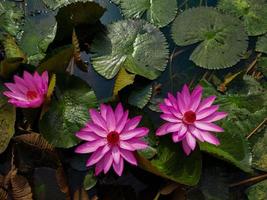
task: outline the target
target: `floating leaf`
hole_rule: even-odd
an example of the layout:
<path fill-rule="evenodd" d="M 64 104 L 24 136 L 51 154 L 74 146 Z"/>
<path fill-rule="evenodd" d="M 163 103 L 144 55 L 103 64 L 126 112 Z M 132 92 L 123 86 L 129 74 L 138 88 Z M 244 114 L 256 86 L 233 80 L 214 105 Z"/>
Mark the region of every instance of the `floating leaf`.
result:
<path fill-rule="evenodd" d="M 129 72 L 151 79 L 155 79 L 165 70 L 168 54 L 166 40 L 163 34 L 154 26 L 142 20 L 122 20 L 124 21 L 119 21 L 112 24 L 108 25 L 107 29 L 108 29 L 107 35 L 102 35 L 95 39 L 90 50 L 95 53 L 93 56 L 92 61 L 94 69 L 101 75 L 108 79 L 113 78 L 123 66 Z"/>
<path fill-rule="evenodd" d="M 3 43 L 4 48 L 6 56 L 6 58 L 23 58 L 23 60 L 26 60 L 26 56 L 18 46 L 16 42 L 15 38 L 9 35 L 6 35 L 3 39 L 2 43 Z"/>
<path fill-rule="evenodd" d="M 23 134 L 15 137 L 14 139 L 17 141 L 22 142 L 37 148 L 42 150 L 49 151 L 54 151 L 54 147 L 45 140 L 42 135 L 41 135 L 37 133 L 30 133 L 28 134 Z"/>
<path fill-rule="evenodd" d="M 141 109 L 145 107 L 150 100 L 152 95 L 152 85 L 147 85 L 147 86 L 141 89 L 132 91 L 129 97 L 129 103 L 132 105 L 137 107 Z"/>
<path fill-rule="evenodd" d="M 41 0 L 51 9 L 56 10 L 56 9 L 61 7 L 66 6 L 69 4 L 77 2 L 87 2 L 92 0 Z"/>
<path fill-rule="evenodd" d="M 209 69 L 221 69 L 230 67 L 234 65 L 242 58 L 242 54 L 246 52 L 248 44 L 247 41 L 248 38 L 242 26 L 242 23 L 237 19 L 231 16 L 221 14 L 213 8 L 209 7 L 199 7 L 186 10 L 177 17 L 173 24 L 172 29 L 173 38 L 176 44 L 180 46 L 184 46 L 199 43 L 191 55 L 190 58 L 195 64 L 201 67 Z"/>
<path fill-rule="evenodd" d="M 89 190 L 91 189 L 96 185 L 97 181 L 96 176 L 95 178 L 93 170 L 90 170 L 86 176 L 84 178 L 83 185 L 85 190 Z"/>
<path fill-rule="evenodd" d="M 27 179 L 22 176 L 15 173 L 16 174 L 12 174 L 11 178 L 12 192 L 12 196 L 14 200 L 31 200 L 33 199 L 32 194 L 31 188 L 27 180 Z"/>
<path fill-rule="evenodd" d="M 39 61 L 43 59 L 45 57 L 45 53 L 49 45 L 54 39 L 55 35 L 56 35 L 57 25 L 55 18 L 54 13 L 50 11 L 45 12 L 47 13 L 42 13 L 42 15 L 34 16 L 28 16 L 23 27 L 23 33 L 21 38 L 19 41 L 19 45 L 23 51 L 27 54 L 28 58 L 28 62 L 35 65 L 39 63 Z"/>
<path fill-rule="evenodd" d="M 67 148 L 73 147 L 75 145 L 79 142 L 75 135 L 76 132 L 85 125 L 89 118 L 88 109 L 97 107 L 97 101 L 96 97 L 94 93 L 87 84 L 78 78 L 72 77 L 74 76 L 67 77 L 64 74 L 64 78 L 58 76 L 57 81 L 59 88 L 59 92 L 57 98 L 52 99 L 51 105 L 49 111 L 45 113 L 43 117 L 40 122 L 40 132 L 49 143 L 56 147 Z"/>
<path fill-rule="evenodd" d="M 118 92 L 124 88 L 125 87 L 129 85 L 133 84 L 135 77 L 135 75 L 134 74 L 130 74 L 123 68 L 121 68 L 116 78 L 115 85 L 114 83 L 113 95 L 118 95 Z"/>
<path fill-rule="evenodd" d="M 0 31 L 2 30 L 8 33 L 13 36 L 16 36 L 17 34 L 20 30 L 22 22 L 23 16 L 23 10 L 19 8 L 18 8 L 14 2 L 6 1 L 1 1 L 0 4 Z"/>
<path fill-rule="evenodd" d="M 0 116 L 0 154 L 4 152 L 6 149 L 8 145 L 10 140 L 15 132 L 16 110 L 15 107 L 14 107 L 8 103 L 7 102 L 6 98 L 2 95 L 2 93 L 4 90 L 4 89 L 1 82 L 0 83 L 0 111 L 1 109 Z"/>
<path fill-rule="evenodd" d="M 244 24 L 249 35 L 250 36 L 255 36 L 263 34 L 267 32 L 267 4 L 265 0 L 220 0 L 218 6 L 219 9 L 227 13 L 233 14 L 234 15 L 240 18 L 244 21 Z"/>
<path fill-rule="evenodd" d="M 267 53 L 267 34 L 264 35 L 258 38 L 257 44 L 256 47 L 256 51 L 260 52 Z"/>
<path fill-rule="evenodd" d="M 263 180 L 265 181 L 262 181 L 254 185 L 249 187 L 246 191 L 246 192 L 248 199 L 249 200 L 263 200 L 267 199 L 267 180 Z"/>
<path fill-rule="evenodd" d="M 162 27 L 167 25 L 168 24 L 175 18 L 177 10 L 177 4 L 176 0 L 170 0 L 166 3 L 165 1 L 159 0 L 125 0 L 115 1 L 113 0 L 114 3 L 118 3 L 119 4 L 124 15 L 128 18 L 141 18 L 144 16 L 145 19 L 153 24 L 154 24 L 159 27 Z"/>
<path fill-rule="evenodd" d="M 49 55 L 42 61 L 37 70 L 40 72 L 47 71 L 55 73 L 65 73 L 66 69 L 68 66 L 70 61 L 73 56 L 74 50 L 73 51 L 73 46 L 65 46 L 57 49 Z"/>

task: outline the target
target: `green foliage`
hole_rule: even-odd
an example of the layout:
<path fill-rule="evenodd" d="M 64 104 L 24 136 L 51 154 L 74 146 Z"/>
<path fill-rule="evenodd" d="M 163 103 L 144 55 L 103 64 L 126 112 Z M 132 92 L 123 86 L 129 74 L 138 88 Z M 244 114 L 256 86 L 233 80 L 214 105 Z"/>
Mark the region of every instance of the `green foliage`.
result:
<path fill-rule="evenodd" d="M 243 21 L 249 36 L 255 36 L 263 34 L 267 32 L 267 4 L 265 0 L 220 0 L 218 6 L 219 9 L 227 13 L 233 14 L 234 15 L 242 19 Z"/>
<path fill-rule="evenodd" d="M 84 178 L 83 185 L 85 190 L 89 190 L 91 189 L 96 185 L 97 181 L 96 176 L 95 178 L 93 170 L 90 170 L 86 176 Z"/>
<path fill-rule="evenodd" d="M 0 4 L 0 32 L 3 31 L 15 37 L 20 30 L 22 22 L 23 16 L 23 10 L 17 7 L 15 3 L 14 2 L 6 1 L 1 1 Z"/>
<path fill-rule="evenodd" d="M 107 30 L 107 35 L 102 35 L 94 40 L 91 50 L 94 54 L 92 61 L 94 69 L 101 75 L 108 79 L 114 78 L 119 71 L 123 67 L 130 72 L 151 79 L 155 79 L 165 70 L 168 54 L 167 46 L 165 38 L 161 32 L 154 26 L 142 20 L 124 20 L 108 25 Z"/>
<path fill-rule="evenodd" d="M 209 69 L 219 69 L 231 67 L 237 63 L 241 58 L 243 53 L 245 53 L 247 48 L 247 36 L 239 20 L 231 16 L 221 14 L 213 8 L 207 7 L 199 7 L 197 8 L 189 9 L 179 15 L 175 20 L 172 27 L 172 33 L 173 39 L 177 45 L 184 46 L 199 43 L 191 55 L 190 58 L 195 64 L 201 67 Z"/>
<path fill-rule="evenodd" d="M 64 79 L 57 77 L 57 83 L 59 87 L 59 94 L 56 98 L 52 99 L 51 105 L 49 110 L 45 114 L 41 120 L 39 125 L 41 133 L 47 141 L 56 147 L 69 148 L 79 143 L 79 141 L 74 134 L 81 128 L 82 128 L 89 119 L 88 108 L 97 108 L 97 101 L 96 97 L 94 93 L 87 84 L 82 81 L 78 78 L 72 77 L 64 77 Z"/>
<path fill-rule="evenodd" d="M 8 103 L 7 102 L 6 98 L 2 95 L 2 92 L 5 90 L 2 84 L 4 83 L 0 82 L 0 111 L 1 109 L 0 116 L 0 154 L 4 152 L 6 149 L 8 145 L 10 140 L 15 132 L 15 127 L 16 113 L 16 109 Z"/>
<path fill-rule="evenodd" d="M 147 85 L 147 86 L 141 89 L 136 90 L 132 91 L 129 97 L 129 104 L 130 104 L 137 107 L 141 109 L 145 107 L 147 105 L 151 98 L 152 94 L 152 85 Z"/>
<path fill-rule="evenodd" d="M 263 200 L 267 199 L 267 180 L 263 180 L 265 181 L 262 181 L 250 187 L 246 190 L 246 195 L 247 193 L 248 200 Z"/>
<path fill-rule="evenodd" d="M 267 53 L 267 34 L 264 35 L 258 38 L 257 44 L 256 47 L 256 51 L 260 52 Z"/>
<path fill-rule="evenodd" d="M 176 16 L 177 8 L 177 4 L 176 0 L 170 0 L 166 3 L 165 1 L 159 0 L 122 0 L 118 1 L 112 1 L 119 4 L 124 15 L 128 18 L 133 18 L 138 19 L 144 17 L 146 20 L 159 27 L 163 27 L 170 23 L 174 18 Z"/>

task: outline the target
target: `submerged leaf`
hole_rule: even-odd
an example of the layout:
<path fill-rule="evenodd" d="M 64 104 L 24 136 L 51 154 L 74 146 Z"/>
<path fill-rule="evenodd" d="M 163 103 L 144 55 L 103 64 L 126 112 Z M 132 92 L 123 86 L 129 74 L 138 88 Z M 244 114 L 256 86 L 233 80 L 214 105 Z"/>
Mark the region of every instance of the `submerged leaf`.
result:
<path fill-rule="evenodd" d="M 251 186 L 246 190 L 246 195 L 247 193 L 248 200 L 263 200 L 267 199 L 267 180 L 263 180 L 265 181 L 262 181 Z"/>
<path fill-rule="evenodd" d="M 69 77 L 64 74 L 64 78 L 57 76 L 57 84 L 59 87 L 57 98 L 53 98 L 51 104 L 49 111 L 45 113 L 43 117 L 40 122 L 40 132 L 49 143 L 56 147 L 67 148 L 73 147 L 75 145 L 80 141 L 76 138 L 75 133 L 81 128 L 82 128 L 89 118 L 88 109 L 91 108 L 95 108 L 98 106 L 96 97 L 94 93 L 88 85 L 84 82 L 78 78 L 71 76 Z"/>
<path fill-rule="evenodd" d="M 161 27 L 165 26 L 171 22 L 174 18 L 176 16 L 177 8 L 177 4 L 176 0 L 168 0 L 168 2 L 167 2 L 160 0 L 124 0 L 116 1 L 113 0 L 114 3 L 118 3 L 119 4 L 124 15 L 128 18 L 141 18 L 144 16 L 145 19 L 153 24 L 154 24 L 159 27 Z"/>
<path fill-rule="evenodd" d="M 240 20 L 228 15 L 224 15 L 220 13 L 213 8 L 209 7 L 199 7 L 197 8 L 189 9 L 179 15 L 174 22 L 172 28 L 173 39 L 177 45 L 184 46 L 199 43 L 191 55 L 190 58 L 195 64 L 201 67 L 209 69 L 221 69 L 230 67 L 234 65 L 242 58 L 242 54 L 245 53 L 248 45 L 247 40 L 248 38 L 242 26 Z"/>
<path fill-rule="evenodd" d="M 135 77 L 135 75 L 134 74 L 130 74 L 123 68 L 121 68 L 116 78 L 113 91 L 113 95 L 118 95 L 118 92 L 124 88 L 125 87 L 131 84 L 133 84 Z"/>
<path fill-rule="evenodd" d="M 24 177 L 15 173 L 16 174 L 12 174 L 11 178 L 12 192 L 12 196 L 14 200 L 32 200 L 33 198 L 32 191 L 27 179 Z"/>
<path fill-rule="evenodd" d="M 94 40 L 91 49 L 94 54 L 92 60 L 94 69 L 101 75 L 108 79 L 115 77 L 119 70 L 123 67 L 130 72 L 151 79 L 157 78 L 166 67 L 168 54 L 166 40 L 163 34 L 154 26 L 142 20 L 123 20 L 109 25 L 107 28 L 107 35 L 102 35 Z"/>
<path fill-rule="evenodd" d="M 267 2 L 264 0 L 220 0 L 218 6 L 219 9 L 227 13 L 233 14 L 234 15 L 240 18 L 244 21 L 244 24 L 249 35 L 250 36 L 255 36 L 263 34 L 267 32 Z"/>
<path fill-rule="evenodd" d="M 23 10 L 17 7 L 15 3 L 10 1 L 1 1 L 0 4 L 0 31 L 4 31 L 13 36 L 17 36 L 17 34 L 20 30 L 22 22 L 23 16 Z"/>
<path fill-rule="evenodd" d="M 141 89 L 132 91 L 129 97 L 129 103 L 132 105 L 137 107 L 141 109 L 145 107 L 150 100 L 152 95 L 152 85 L 147 85 L 147 86 Z"/>
<path fill-rule="evenodd" d="M 14 107 L 8 103 L 6 99 L 2 94 L 2 93 L 4 89 L 1 82 L 0 83 L 0 111 L 1 109 L 0 116 L 0 154 L 4 152 L 6 149 L 8 145 L 10 140 L 15 132 L 15 125 L 16 115 L 16 111 L 15 107 Z"/>
<path fill-rule="evenodd" d="M 264 35 L 258 38 L 258 40 L 256 46 L 256 51 L 260 52 L 267 53 L 267 34 Z"/>

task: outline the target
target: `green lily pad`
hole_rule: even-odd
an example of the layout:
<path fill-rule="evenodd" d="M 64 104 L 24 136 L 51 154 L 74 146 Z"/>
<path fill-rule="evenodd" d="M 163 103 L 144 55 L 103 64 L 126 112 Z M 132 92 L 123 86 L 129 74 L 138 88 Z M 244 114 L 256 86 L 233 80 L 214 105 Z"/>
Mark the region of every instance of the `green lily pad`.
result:
<path fill-rule="evenodd" d="M 23 18 L 23 10 L 17 7 L 15 3 L 14 2 L 6 1 L 1 1 L 0 4 L 0 31 L 3 31 L 13 36 L 16 36 L 18 33 L 20 31 Z"/>
<path fill-rule="evenodd" d="M 267 199 L 267 180 L 263 180 L 265 181 L 262 181 L 251 186 L 246 190 L 246 195 L 247 193 L 248 200 L 263 200 Z"/>
<path fill-rule="evenodd" d="M 230 67 L 236 64 L 242 58 L 242 54 L 246 52 L 248 44 L 248 38 L 242 25 L 241 21 L 231 16 L 219 13 L 216 9 L 209 7 L 199 7 L 195 8 L 189 9 L 179 15 L 174 22 L 172 28 L 172 33 L 173 39 L 177 45 L 184 46 L 199 43 L 191 55 L 190 58 L 195 64 L 201 67 L 209 69 L 221 69 Z"/>
<path fill-rule="evenodd" d="M 256 46 L 256 51 L 260 52 L 267 53 L 267 34 L 264 35 L 258 38 L 258 40 Z"/>
<path fill-rule="evenodd" d="M 3 91 L 5 90 L 3 86 L 2 87 L 2 82 L 0 82 L 0 111 L 1 109 L 0 116 L 0 154 L 4 152 L 6 149 L 9 143 L 15 132 L 16 110 L 15 107 L 8 103 L 6 99 L 2 94 Z"/>
<path fill-rule="evenodd" d="M 90 170 L 86 176 L 84 178 L 83 185 L 85 190 L 89 190 L 93 188 L 97 183 L 97 180 L 95 176 L 94 177 L 94 173 L 93 170 Z"/>
<path fill-rule="evenodd" d="M 132 91 L 132 92 L 129 97 L 129 103 L 132 105 L 137 107 L 141 109 L 145 107 L 150 100 L 152 95 L 152 85 L 147 85 L 147 86 L 141 89 Z"/>
<path fill-rule="evenodd" d="M 267 2 L 264 0 L 220 0 L 218 4 L 218 8 L 223 11 L 234 15 L 242 19 L 243 21 L 249 36 L 255 36 L 263 34 L 267 32 Z"/>
<path fill-rule="evenodd" d="M 113 2 L 119 4 L 124 15 L 128 18 L 132 18 L 139 19 L 143 17 L 148 21 L 153 24 L 159 27 L 163 27 L 170 23 L 175 17 L 177 12 L 177 4 L 176 0 L 169 0 L 167 4 L 165 1 L 159 0 L 125 0 L 115 1 L 113 0 Z"/>
<path fill-rule="evenodd" d="M 56 147 L 69 148 L 74 146 L 79 143 L 79 141 L 74 134 L 81 129 L 89 119 L 88 108 L 96 108 L 98 105 L 96 97 L 94 93 L 90 87 L 84 82 L 78 78 L 72 76 L 70 77 L 59 78 L 57 75 L 57 84 L 59 87 L 59 91 L 57 97 L 52 99 L 51 105 L 49 110 L 45 114 L 41 120 L 39 124 L 40 132 L 48 142 Z"/>
<path fill-rule="evenodd" d="M 92 44 L 91 51 L 94 52 L 92 62 L 94 69 L 101 75 L 108 79 L 112 79 L 119 71 L 123 67 L 130 72 L 151 79 L 157 78 L 165 68 L 167 63 L 168 53 L 166 40 L 163 34 L 154 26 L 142 20 L 122 20 L 109 25 L 107 28 L 107 35 L 102 35 L 95 39 Z"/>

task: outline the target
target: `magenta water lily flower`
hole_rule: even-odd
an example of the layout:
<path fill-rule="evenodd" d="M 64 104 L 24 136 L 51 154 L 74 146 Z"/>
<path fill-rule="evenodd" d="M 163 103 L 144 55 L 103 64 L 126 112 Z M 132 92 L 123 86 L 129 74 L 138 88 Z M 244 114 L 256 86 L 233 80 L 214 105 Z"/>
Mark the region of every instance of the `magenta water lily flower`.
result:
<path fill-rule="evenodd" d="M 45 100 L 48 88 L 48 83 L 49 79 L 47 71 L 43 72 L 41 76 L 36 72 L 33 75 L 26 71 L 24 71 L 23 76 L 23 78 L 20 77 L 16 75 L 14 77 L 14 83 L 5 83 L 5 86 L 11 91 L 5 91 L 3 94 L 9 98 L 8 102 L 16 106 L 16 107 L 27 108 L 36 108 L 41 106 Z"/>
<path fill-rule="evenodd" d="M 77 147 L 75 151 L 77 153 L 92 153 L 86 164 L 87 166 L 91 166 L 96 164 L 95 173 L 97 175 L 101 172 L 107 173 L 112 165 L 115 172 L 120 176 L 122 174 L 124 166 L 124 159 L 128 162 L 133 165 L 137 165 L 137 161 L 134 154 L 134 151 L 147 148 L 147 144 L 141 139 L 148 134 L 149 130 L 144 127 L 137 127 L 141 120 L 142 116 L 137 116 L 129 120 L 128 111 L 124 111 L 120 102 L 114 112 L 110 106 L 101 104 L 100 108 L 100 112 L 94 109 L 90 109 L 89 112 L 92 120 L 87 123 L 85 128 L 83 128 L 75 134 L 79 138 L 86 141 L 85 143 Z"/>
<path fill-rule="evenodd" d="M 177 91 L 177 97 L 175 98 L 172 94 L 168 93 L 168 98 L 164 99 L 164 103 L 160 104 L 160 108 L 162 111 L 161 118 L 167 121 L 157 130 L 156 135 L 161 136 L 172 132 L 172 138 L 174 142 L 182 142 L 182 147 L 187 156 L 195 149 L 197 140 L 203 142 L 207 142 L 215 145 L 219 145 L 220 143 L 216 136 L 211 133 L 214 132 L 223 132 L 224 130 L 220 127 L 213 123 L 214 122 L 221 119 L 226 117 L 228 113 L 222 112 L 218 112 L 219 105 L 212 105 L 216 97 L 217 96 L 211 96 L 201 101 L 202 95 L 202 87 L 198 86 L 193 90 L 191 94 L 187 85 L 184 86 L 181 93 Z"/>

